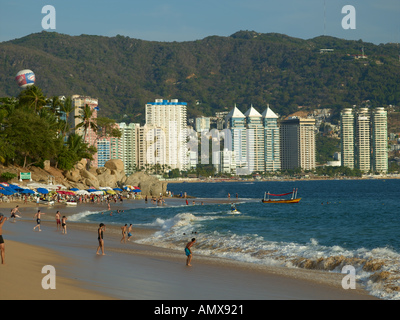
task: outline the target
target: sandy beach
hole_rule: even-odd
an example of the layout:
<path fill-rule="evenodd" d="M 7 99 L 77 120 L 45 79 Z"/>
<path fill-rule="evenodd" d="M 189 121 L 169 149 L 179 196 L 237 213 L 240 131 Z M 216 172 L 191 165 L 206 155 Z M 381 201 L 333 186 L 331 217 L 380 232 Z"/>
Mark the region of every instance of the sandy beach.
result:
<path fill-rule="evenodd" d="M 105 205 L 95 204 L 80 204 L 76 207 L 68 207 L 64 205 L 46 206 L 14 201 L 0 204 L 0 211 L 9 217 L 10 209 L 18 205 L 23 218 L 14 223 L 7 221 L 2 228 L 6 251 L 5 265 L 0 265 L 0 278 L 1 284 L 0 299 L 5 300 L 56 299 L 60 300 L 85 299 L 187 300 L 336 300 L 355 300 L 376 299 L 359 286 L 354 290 L 344 290 L 341 286 L 342 274 L 322 272 L 311 270 L 261 266 L 218 258 L 197 255 L 194 247 L 193 267 L 186 267 L 185 262 L 186 258 L 183 252 L 138 244 L 133 241 L 154 233 L 153 229 L 135 229 L 132 241 L 125 244 L 120 242 L 121 232 L 119 226 L 108 226 L 104 236 L 106 256 L 96 255 L 97 244 L 97 225 L 81 223 L 67 222 L 67 236 L 56 230 L 55 214 L 58 209 L 62 215 L 68 216 L 81 211 L 90 209 L 105 210 Z M 44 265 L 55 266 L 57 289 L 43 289 L 41 283 L 45 275 L 41 271 Z M 41 232 L 31 230 L 36 224 L 32 217 L 39 207 L 43 211 Z M 134 205 L 140 205 L 134 200 L 128 200 Z"/>

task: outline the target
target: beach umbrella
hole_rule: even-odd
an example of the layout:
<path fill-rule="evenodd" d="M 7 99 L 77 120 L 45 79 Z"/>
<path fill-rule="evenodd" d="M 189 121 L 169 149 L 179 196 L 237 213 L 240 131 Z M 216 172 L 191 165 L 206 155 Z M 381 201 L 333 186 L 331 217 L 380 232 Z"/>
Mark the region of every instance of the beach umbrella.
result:
<path fill-rule="evenodd" d="M 24 190 L 20 193 L 29 194 L 33 194 L 36 193 L 32 190 L 28 189 L 22 189 Z"/>
<path fill-rule="evenodd" d="M 20 191 L 25 189 L 17 185 L 10 184 L 9 187 L 10 188 L 12 188 L 13 190 Z"/>
<path fill-rule="evenodd" d="M 7 195 L 11 195 L 15 192 L 13 192 L 6 190 L 1 189 L 0 192 L 0 194 Z"/>
<path fill-rule="evenodd" d="M 81 195 L 87 195 L 90 193 L 88 191 L 84 190 L 80 190 L 76 191 L 76 194 Z"/>
<path fill-rule="evenodd" d="M 134 193 L 141 192 L 141 190 L 139 189 L 132 189 L 131 192 L 136 192 Z"/>
<path fill-rule="evenodd" d="M 79 191 L 79 189 L 77 188 L 72 188 L 69 190 L 74 191 Z"/>
<path fill-rule="evenodd" d="M 119 188 L 113 188 L 114 191 L 123 191 L 123 189 Z"/>
<path fill-rule="evenodd" d="M 106 192 L 109 194 L 115 194 L 117 193 L 113 190 L 107 190 Z"/>
<path fill-rule="evenodd" d="M 43 188 L 37 188 L 37 192 L 40 193 L 44 194 L 48 194 L 49 192 L 47 189 Z"/>
<path fill-rule="evenodd" d="M 9 187 L 1 187 L 6 191 L 11 192 L 11 194 L 13 194 L 17 192 L 18 192 L 18 191 Z"/>
<path fill-rule="evenodd" d="M 6 183 L 0 183 L 0 185 L 2 185 L 6 187 L 8 187 L 10 185 Z"/>

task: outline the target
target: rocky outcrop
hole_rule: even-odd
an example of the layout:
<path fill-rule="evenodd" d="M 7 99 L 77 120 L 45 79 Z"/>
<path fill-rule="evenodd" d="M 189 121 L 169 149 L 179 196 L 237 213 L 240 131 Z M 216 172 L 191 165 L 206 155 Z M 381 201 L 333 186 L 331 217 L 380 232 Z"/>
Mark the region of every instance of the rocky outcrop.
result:
<path fill-rule="evenodd" d="M 128 177 L 125 175 L 123 162 L 117 159 L 113 159 L 106 162 L 104 167 L 86 169 L 87 164 L 85 160 L 83 160 L 76 165 L 75 168 L 65 173 L 66 179 L 70 182 L 70 186 L 76 187 L 80 189 L 85 189 L 89 187 L 99 188 L 100 187 L 121 187 L 124 185 L 138 186 L 141 190 L 143 195 L 154 196 L 158 196 L 161 194 L 165 195 L 168 183 L 159 181 L 157 178 L 150 176 L 142 172 L 137 172 Z"/>
<path fill-rule="evenodd" d="M 138 186 L 141 190 L 143 195 L 154 196 L 158 197 L 160 194 L 165 195 L 167 188 L 167 182 L 160 181 L 156 178 L 148 175 L 142 172 L 136 172 L 127 178 L 125 182 L 126 185 Z"/>

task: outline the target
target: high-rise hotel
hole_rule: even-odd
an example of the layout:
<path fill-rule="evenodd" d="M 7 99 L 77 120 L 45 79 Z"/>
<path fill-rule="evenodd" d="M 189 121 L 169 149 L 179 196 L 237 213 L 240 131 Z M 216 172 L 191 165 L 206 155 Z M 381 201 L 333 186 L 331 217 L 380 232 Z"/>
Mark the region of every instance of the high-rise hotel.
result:
<path fill-rule="evenodd" d="M 235 106 L 228 114 L 226 118 L 226 127 L 231 131 L 232 150 L 234 154 L 237 174 L 250 174 L 254 172 L 278 171 L 281 167 L 280 144 L 280 132 L 277 123 L 278 116 L 268 107 L 261 115 L 252 105 L 244 114 Z"/>
<path fill-rule="evenodd" d="M 148 157 L 149 164 L 153 165 L 157 164 L 170 166 L 173 169 L 186 170 L 188 165 L 187 154 L 187 102 L 178 102 L 178 99 L 171 99 L 171 101 L 156 98 L 155 102 L 150 102 L 145 105 L 145 112 L 146 126 L 151 129 L 147 133 L 145 138 L 147 143 L 147 149 L 139 152 L 145 152 L 150 155 L 151 148 L 157 147 L 152 154 L 154 154 L 154 158 Z M 153 131 L 154 139 L 150 136 Z"/>
<path fill-rule="evenodd" d="M 281 139 L 281 160 L 282 170 L 301 168 L 304 170 L 310 170 L 315 169 L 316 165 L 315 142 L 315 119 L 306 119 L 295 117 L 291 117 L 291 118 L 281 121 L 280 131 Z"/>
<path fill-rule="evenodd" d="M 388 168 L 387 130 L 387 113 L 383 108 L 379 107 L 374 109 L 371 114 L 368 108 L 361 108 L 356 111 L 350 108 L 343 109 L 341 113 L 341 165 L 346 167 L 359 169 L 363 172 L 367 172 L 371 170 L 375 172 L 387 172 Z"/>

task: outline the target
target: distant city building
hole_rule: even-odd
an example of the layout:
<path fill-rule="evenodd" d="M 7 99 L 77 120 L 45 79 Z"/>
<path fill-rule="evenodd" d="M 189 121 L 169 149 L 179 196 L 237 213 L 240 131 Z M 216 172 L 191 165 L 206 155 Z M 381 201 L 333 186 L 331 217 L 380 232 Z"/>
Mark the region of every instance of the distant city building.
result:
<path fill-rule="evenodd" d="M 368 108 L 361 108 L 356 112 L 349 108 L 344 109 L 341 113 L 341 144 L 342 166 L 359 169 L 364 172 L 374 171 L 384 173 L 388 171 L 388 152 L 387 113 L 384 108 L 378 107 L 373 110 L 372 116 Z"/>
<path fill-rule="evenodd" d="M 282 170 L 300 168 L 304 170 L 310 170 L 315 169 L 316 165 L 315 146 L 315 119 L 305 119 L 294 117 L 282 121 L 280 126 L 281 148 L 281 166 Z"/>
<path fill-rule="evenodd" d="M 158 132 L 161 136 L 160 137 L 163 141 L 165 149 L 160 147 L 159 151 L 162 152 L 165 150 L 165 154 L 153 155 L 152 159 L 147 159 L 147 163 L 152 164 L 158 163 L 162 165 L 166 165 L 173 169 L 186 170 L 188 162 L 187 157 L 187 148 L 186 144 L 187 132 L 187 102 L 178 102 L 178 99 L 172 99 L 171 101 L 159 99 L 156 99 L 155 102 L 146 103 L 145 110 L 146 126 L 152 126 L 152 132 Z M 156 128 L 161 128 L 161 131 Z M 152 162 L 154 159 L 155 163 Z M 159 143 L 159 141 L 154 142 Z"/>
<path fill-rule="evenodd" d="M 280 142 L 280 133 L 279 128 L 277 123 L 278 117 L 268 106 L 266 110 L 262 113 L 262 117 L 264 122 L 264 127 L 265 133 L 264 144 L 265 152 L 264 150 L 265 162 L 265 172 L 280 171 L 281 169 Z"/>
<path fill-rule="evenodd" d="M 371 167 L 371 151 L 370 128 L 370 116 L 368 108 L 360 108 L 356 115 L 355 120 L 356 121 L 355 126 L 356 131 L 355 132 L 356 136 L 355 143 L 355 164 L 357 168 L 364 172 L 370 171 Z"/>
<path fill-rule="evenodd" d="M 382 107 L 378 107 L 373 111 L 372 116 L 371 122 L 372 130 L 372 167 L 373 171 L 378 172 L 386 173 L 388 170 L 388 146 L 387 119 L 387 112 Z"/>
<path fill-rule="evenodd" d="M 208 117 L 197 117 L 195 120 L 195 129 L 198 133 L 204 130 L 209 131 L 210 129 L 210 118 Z"/>
<path fill-rule="evenodd" d="M 119 123 L 118 125 L 121 132 L 121 136 L 117 145 L 118 147 L 117 158 L 121 160 L 124 164 L 124 170 L 126 175 L 128 176 L 135 172 L 137 168 L 137 132 L 139 125 L 138 123 L 132 123 L 128 124 L 124 123 Z"/>
<path fill-rule="evenodd" d="M 247 138 L 247 157 L 248 163 L 249 173 L 256 172 L 265 172 L 265 159 L 264 155 L 265 149 L 265 133 L 262 116 L 251 104 L 251 107 L 247 110 L 245 114 L 246 118 Z"/>
<path fill-rule="evenodd" d="M 277 122 L 278 117 L 269 107 L 261 114 L 251 105 L 244 115 L 236 106 L 227 114 L 225 127 L 231 131 L 232 149 L 234 153 L 236 168 L 236 174 L 250 174 L 253 172 L 277 171 L 281 169 L 280 144 L 280 134 Z"/>
<path fill-rule="evenodd" d="M 226 146 L 228 150 L 232 150 L 235 154 L 236 166 L 236 170 L 237 174 L 249 174 L 248 170 L 247 151 L 247 141 L 246 120 L 245 116 L 236 106 L 230 111 L 226 117 L 225 122 L 226 122 L 225 127 L 231 130 L 231 146 Z"/>
<path fill-rule="evenodd" d="M 353 169 L 355 168 L 355 143 L 354 120 L 354 116 L 352 108 L 345 108 L 341 113 L 341 124 L 340 128 L 341 136 L 341 165 L 348 168 Z"/>

